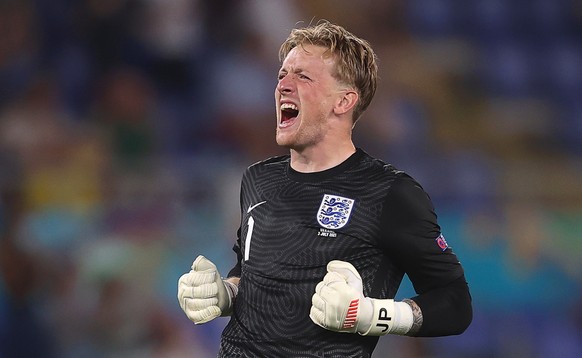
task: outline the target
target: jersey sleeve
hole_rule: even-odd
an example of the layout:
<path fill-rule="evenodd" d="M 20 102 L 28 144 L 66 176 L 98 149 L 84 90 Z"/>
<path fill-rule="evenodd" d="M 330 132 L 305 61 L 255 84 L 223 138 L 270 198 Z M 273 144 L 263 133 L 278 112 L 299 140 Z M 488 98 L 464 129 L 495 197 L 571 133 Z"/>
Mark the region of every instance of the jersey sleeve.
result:
<path fill-rule="evenodd" d="M 381 244 L 386 253 L 408 276 L 418 296 L 412 298 L 422 309 L 424 323 L 417 335 L 428 336 L 436 336 L 458 334 L 467 327 L 472 317 L 471 300 L 463 269 L 456 255 L 448 245 L 437 221 L 437 216 L 429 196 L 415 180 L 403 173 L 399 173 L 393 183 L 387 196 L 383 212 L 382 230 L 385 234 Z"/>
<path fill-rule="evenodd" d="M 235 264 L 228 273 L 228 277 L 240 277 L 242 270 L 242 264 L 243 256 L 241 246 L 241 234 L 243 211 L 243 202 L 245 182 L 247 177 L 247 173 L 246 170 L 241 181 L 240 196 L 240 210 L 241 224 L 237 231 L 237 239 L 235 243 L 232 248 L 236 255 L 237 259 Z"/>
<path fill-rule="evenodd" d="M 241 242 L 240 235 L 241 229 L 239 228 L 237 232 L 237 239 L 234 245 L 233 246 L 233 250 L 236 254 L 237 260 L 235 266 L 231 268 L 229 272 L 227 277 L 239 277 L 241 276 L 242 268 L 242 260 L 243 258 L 240 244 Z"/>

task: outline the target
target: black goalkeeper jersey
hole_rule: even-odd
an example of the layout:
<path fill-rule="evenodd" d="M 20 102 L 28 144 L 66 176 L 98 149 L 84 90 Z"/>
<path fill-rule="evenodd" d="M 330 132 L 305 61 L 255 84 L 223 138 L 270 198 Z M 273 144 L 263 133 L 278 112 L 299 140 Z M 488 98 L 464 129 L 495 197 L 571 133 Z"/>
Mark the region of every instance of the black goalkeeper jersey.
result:
<path fill-rule="evenodd" d="M 359 272 L 363 281 L 364 295 L 373 298 L 394 298 L 404 274 L 408 275 L 416 292 L 420 294 L 438 287 L 442 287 L 464 275 L 461 265 L 442 235 L 430 198 L 416 181 L 406 174 L 358 149 L 351 157 L 336 167 L 318 173 L 300 173 L 290 168 L 290 156 L 275 157 L 248 167 L 243 176 L 241 190 L 241 224 L 234 249 L 239 260 L 228 276 L 241 277 L 232 317 L 223 332 L 219 357 L 370 357 L 379 338 L 329 331 L 314 324 L 309 317 L 312 296 L 316 285 L 325 276 L 327 263 L 335 259 L 351 262 Z"/>

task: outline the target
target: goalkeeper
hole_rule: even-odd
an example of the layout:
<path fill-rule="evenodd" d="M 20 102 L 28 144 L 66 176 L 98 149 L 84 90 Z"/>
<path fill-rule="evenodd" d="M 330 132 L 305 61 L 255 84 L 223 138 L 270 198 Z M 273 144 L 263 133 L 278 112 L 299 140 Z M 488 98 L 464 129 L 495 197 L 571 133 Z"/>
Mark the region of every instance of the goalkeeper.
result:
<path fill-rule="evenodd" d="M 178 280 L 178 301 L 186 316 L 198 325 L 221 316 L 230 316 L 229 321 L 222 334 L 219 357 L 370 357 L 380 336 L 388 334 L 415 336 L 440 336 L 462 334 L 472 320 L 471 297 L 461 264 L 443 236 L 430 198 L 414 179 L 392 166 L 372 157 L 352 142 L 352 128 L 373 99 L 377 82 L 376 57 L 368 42 L 355 36 L 340 26 L 324 21 L 315 25 L 293 30 L 280 49 L 281 66 L 275 91 L 276 115 L 276 143 L 289 149 L 289 154 L 268 159 L 250 166 L 243 174 L 240 197 L 241 221 L 234 249 L 238 257 L 235 266 L 223 278 L 212 261 L 201 255 L 196 258 L 190 271 Z M 397 302 L 394 298 L 405 273 L 409 276 L 417 296 Z"/>

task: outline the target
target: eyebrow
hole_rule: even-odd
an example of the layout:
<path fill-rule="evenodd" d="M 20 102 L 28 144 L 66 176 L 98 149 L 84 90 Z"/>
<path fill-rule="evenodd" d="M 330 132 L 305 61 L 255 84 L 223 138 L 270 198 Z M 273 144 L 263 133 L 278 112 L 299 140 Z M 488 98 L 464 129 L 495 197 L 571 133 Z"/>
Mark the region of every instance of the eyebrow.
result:
<path fill-rule="evenodd" d="M 282 69 L 279 69 L 278 73 L 282 73 L 283 72 L 287 73 L 291 72 L 295 74 L 304 73 L 310 73 L 309 71 L 302 68 L 295 68 L 290 71 L 284 68 L 280 68 Z"/>

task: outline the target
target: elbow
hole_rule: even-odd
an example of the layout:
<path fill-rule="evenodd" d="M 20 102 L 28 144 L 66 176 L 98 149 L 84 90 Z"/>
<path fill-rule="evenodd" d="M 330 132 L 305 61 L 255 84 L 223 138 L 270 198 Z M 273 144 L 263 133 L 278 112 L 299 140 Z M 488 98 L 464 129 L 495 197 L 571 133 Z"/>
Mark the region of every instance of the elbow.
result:
<path fill-rule="evenodd" d="M 473 318 L 473 314 L 472 299 L 467 283 L 465 282 L 463 289 L 458 291 L 457 302 L 453 305 L 456 306 L 456 313 L 454 314 L 457 323 L 452 331 L 449 335 L 459 335 L 465 332 L 468 328 L 472 322 Z"/>
<path fill-rule="evenodd" d="M 433 337 L 459 335 L 465 332 L 473 321 L 473 314 L 472 299 L 466 282 L 463 278 L 445 287 L 415 298 L 421 309 L 424 317 L 424 322 L 416 336 Z"/>
<path fill-rule="evenodd" d="M 457 323 L 457 327 L 451 333 L 451 335 L 459 335 L 465 332 L 468 328 L 472 322 L 473 317 L 473 313 L 472 304 L 470 296 L 466 303 L 459 308 L 458 318 Z"/>

